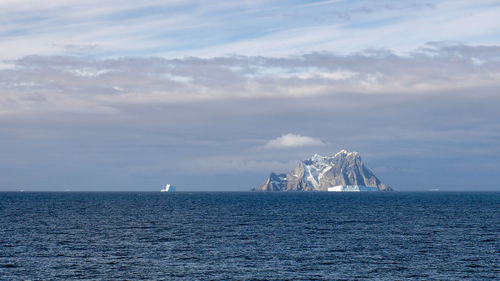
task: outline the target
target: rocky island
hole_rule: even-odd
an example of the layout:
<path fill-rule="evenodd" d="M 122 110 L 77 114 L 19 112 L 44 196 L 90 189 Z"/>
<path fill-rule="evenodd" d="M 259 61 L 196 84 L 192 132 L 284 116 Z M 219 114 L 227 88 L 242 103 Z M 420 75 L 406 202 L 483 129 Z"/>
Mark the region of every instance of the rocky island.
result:
<path fill-rule="evenodd" d="M 321 156 L 317 154 L 308 159 L 302 161 L 291 171 L 285 174 L 281 174 L 271 173 L 265 182 L 258 188 L 253 189 L 253 191 L 393 191 L 390 187 L 380 181 L 371 170 L 366 167 L 362 161 L 358 152 L 349 152 L 345 150 L 344 149 L 332 156 Z"/>

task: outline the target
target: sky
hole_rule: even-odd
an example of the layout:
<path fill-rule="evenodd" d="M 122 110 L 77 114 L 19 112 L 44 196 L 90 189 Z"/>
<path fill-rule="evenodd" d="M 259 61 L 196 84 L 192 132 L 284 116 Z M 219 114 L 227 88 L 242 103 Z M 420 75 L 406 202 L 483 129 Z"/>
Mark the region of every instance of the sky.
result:
<path fill-rule="evenodd" d="M 300 161 L 315 154 L 332 155 L 341 150 L 358 151 L 365 163 L 383 182 L 399 191 L 440 190 L 500 190 L 500 18 L 500 3 L 496 1 L 349 1 L 335 0 L 313 1 L 232 1 L 152 0 L 138 1 L 50 0 L 46 1 L 0 0 L 0 191 L 159 191 L 167 182 L 176 185 L 179 191 L 245 191 L 262 184 L 271 172 L 288 172 Z"/>

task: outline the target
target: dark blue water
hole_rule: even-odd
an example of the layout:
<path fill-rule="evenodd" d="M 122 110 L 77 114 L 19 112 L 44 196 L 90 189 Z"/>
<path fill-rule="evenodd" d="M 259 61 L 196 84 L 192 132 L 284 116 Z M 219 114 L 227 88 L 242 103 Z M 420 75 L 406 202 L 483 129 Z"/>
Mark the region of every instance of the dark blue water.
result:
<path fill-rule="evenodd" d="M 171 193 L 0 193 L 0 280 L 111 279 L 215 280 L 230 279 L 244 280 L 248 279 L 391 280 L 401 279 L 414 280 L 471 280 L 500 279 L 500 193 Z"/>

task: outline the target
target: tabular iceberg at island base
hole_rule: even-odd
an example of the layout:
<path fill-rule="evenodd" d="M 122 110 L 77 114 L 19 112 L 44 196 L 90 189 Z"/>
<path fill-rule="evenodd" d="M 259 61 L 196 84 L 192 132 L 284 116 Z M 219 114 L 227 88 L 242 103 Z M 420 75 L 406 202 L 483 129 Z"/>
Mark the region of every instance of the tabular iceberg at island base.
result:
<path fill-rule="evenodd" d="M 172 184 L 167 184 L 164 189 L 161 189 L 161 192 L 175 192 L 176 190 L 175 186 L 171 185 Z"/>
<path fill-rule="evenodd" d="M 378 191 L 380 190 L 376 187 L 371 187 L 359 185 L 341 185 L 337 186 L 331 187 L 328 188 L 328 192 L 365 192 Z"/>

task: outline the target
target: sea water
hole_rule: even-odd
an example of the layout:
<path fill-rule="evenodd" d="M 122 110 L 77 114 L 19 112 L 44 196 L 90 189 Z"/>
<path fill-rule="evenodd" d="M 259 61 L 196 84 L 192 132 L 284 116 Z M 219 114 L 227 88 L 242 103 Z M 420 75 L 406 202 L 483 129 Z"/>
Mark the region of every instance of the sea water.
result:
<path fill-rule="evenodd" d="M 0 193 L 0 280 L 63 280 L 67 279 L 192 280 L 307 280 L 311 279 L 324 280 L 473 280 L 498 279 L 500 275 L 500 193 L 447 193 L 443 192 L 415 193 L 236 193 L 24 193 Z"/>

